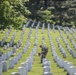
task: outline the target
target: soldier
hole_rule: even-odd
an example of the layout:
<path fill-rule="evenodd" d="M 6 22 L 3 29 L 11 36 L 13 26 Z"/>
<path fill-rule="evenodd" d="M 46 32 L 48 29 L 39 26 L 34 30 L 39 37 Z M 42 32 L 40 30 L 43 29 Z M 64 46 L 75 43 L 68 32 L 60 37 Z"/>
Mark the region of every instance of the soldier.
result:
<path fill-rule="evenodd" d="M 40 45 L 41 51 L 40 55 L 41 59 L 41 64 L 44 57 L 45 58 L 48 52 L 48 47 Z"/>

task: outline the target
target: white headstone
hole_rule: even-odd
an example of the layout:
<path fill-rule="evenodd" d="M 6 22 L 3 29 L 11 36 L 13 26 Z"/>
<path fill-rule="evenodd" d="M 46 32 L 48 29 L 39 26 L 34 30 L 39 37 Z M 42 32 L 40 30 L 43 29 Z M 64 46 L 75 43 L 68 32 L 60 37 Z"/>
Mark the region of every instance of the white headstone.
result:
<path fill-rule="evenodd" d="M 11 47 L 13 45 L 11 40 L 9 44 Z"/>
<path fill-rule="evenodd" d="M 30 71 L 32 67 L 32 63 L 28 58 L 26 62 L 28 65 L 28 71 Z"/>
<path fill-rule="evenodd" d="M 8 53 L 6 53 L 6 60 L 10 59 L 9 58 Z"/>
<path fill-rule="evenodd" d="M 26 72 L 24 67 L 20 67 L 19 66 L 18 71 L 20 74 L 21 75 L 26 75 Z"/>
<path fill-rule="evenodd" d="M 48 59 L 44 58 L 43 59 L 43 63 L 46 61 L 48 61 Z"/>
<path fill-rule="evenodd" d="M 13 49 L 13 53 L 16 53 L 16 45 L 14 45 Z"/>
<path fill-rule="evenodd" d="M 9 61 L 9 68 L 12 69 L 14 68 L 14 61 L 15 60 L 11 59 Z"/>
<path fill-rule="evenodd" d="M 1 41 L 1 46 L 3 46 L 3 41 Z"/>
<path fill-rule="evenodd" d="M 44 74 L 42 75 L 52 75 L 52 73 L 50 72 L 44 72 Z"/>
<path fill-rule="evenodd" d="M 45 61 L 43 64 L 43 66 L 50 66 L 50 62 L 49 61 Z"/>
<path fill-rule="evenodd" d="M 22 55 L 21 51 L 17 56 L 18 56 L 18 60 L 20 60 L 22 56 Z"/>
<path fill-rule="evenodd" d="M 69 70 L 68 71 L 70 75 L 73 75 L 74 73 L 74 66 L 70 66 Z"/>
<path fill-rule="evenodd" d="M 73 74 L 76 75 L 76 73 Z"/>
<path fill-rule="evenodd" d="M 2 56 L 2 61 L 4 61 L 4 53 Z M 1 58 L 0 57 L 0 59 L 1 59 Z"/>
<path fill-rule="evenodd" d="M 16 55 L 14 58 L 14 64 L 17 64 L 18 62 L 18 57 Z"/>
<path fill-rule="evenodd" d="M 8 53 L 8 58 L 10 58 L 10 50 Z"/>
<path fill-rule="evenodd" d="M 9 43 L 7 43 L 7 48 L 9 48 Z"/>
<path fill-rule="evenodd" d="M 0 64 L 2 61 L 2 56 L 0 56 Z"/>
<path fill-rule="evenodd" d="M 66 71 L 66 68 L 68 61 L 64 61 L 63 65 L 64 63 L 64 68 Z"/>
<path fill-rule="evenodd" d="M 50 66 L 44 66 L 43 68 L 43 72 L 50 72 Z"/>
<path fill-rule="evenodd" d="M 73 52 L 73 57 L 76 58 L 76 52 Z"/>
<path fill-rule="evenodd" d="M 2 63 L 0 63 L 0 75 L 2 75 Z"/>
<path fill-rule="evenodd" d="M 66 66 L 67 73 L 68 71 L 71 65 L 72 66 L 74 65 L 70 62 L 68 62 Z"/>
<path fill-rule="evenodd" d="M 11 50 L 10 53 L 10 55 L 13 55 L 13 50 Z"/>
<path fill-rule="evenodd" d="M 4 60 L 5 62 L 6 58 L 6 54 L 3 54 L 2 56 L 2 60 Z"/>
<path fill-rule="evenodd" d="M 2 61 L 2 70 L 3 72 L 7 71 L 7 62 L 6 61 Z"/>
<path fill-rule="evenodd" d="M 28 66 L 26 62 L 22 62 L 24 63 L 21 63 L 21 66 L 25 68 L 26 74 L 27 75 L 28 75 Z"/>
<path fill-rule="evenodd" d="M 7 45 L 4 45 L 4 50 L 8 49 L 7 48 Z"/>
<path fill-rule="evenodd" d="M 9 57 L 10 57 L 12 53 L 11 52 L 10 50 L 9 52 Z"/>
<path fill-rule="evenodd" d="M 64 67 L 63 62 L 64 64 L 64 60 L 62 59 L 60 59 L 59 63 L 60 61 L 60 65 L 59 65 L 62 69 Z"/>
<path fill-rule="evenodd" d="M 13 72 L 13 73 L 10 74 L 12 75 L 19 75 L 21 74 L 17 72 Z"/>

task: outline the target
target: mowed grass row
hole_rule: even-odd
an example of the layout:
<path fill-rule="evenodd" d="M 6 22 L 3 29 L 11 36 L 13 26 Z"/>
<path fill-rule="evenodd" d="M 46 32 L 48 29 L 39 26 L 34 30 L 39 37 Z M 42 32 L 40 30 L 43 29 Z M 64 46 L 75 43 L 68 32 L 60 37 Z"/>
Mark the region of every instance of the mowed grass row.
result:
<path fill-rule="evenodd" d="M 58 67 L 56 62 L 54 62 L 52 54 L 50 42 L 48 36 L 48 31 L 47 27 L 44 31 L 44 34 L 42 34 L 42 29 L 38 29 L 38 41 L 37 52 L 35 56 L 34 55 L 34 60 L 31 71 L 27 73 L 29 74 L 27 75 L 42 75 L 43 73 L 43 68 L 41 63 L 40 65 L 40 56 L 39 58 L 38 54 L 41 50 L 39 46 L 42 44 L 42 38 L 44 35 L 45 41 L 46 46 L 50 49 L 49 50 L 48 53 L 46 57 L 48 59 L 49 59 L 51 66 L 50 65 L 51 71 L 53 74 L 54 75 L 66 75 L 67 73 L 68 72 L 64 71 L 65 70 Z M 75 64 L 76 58 L 73 58 L 72 56 L 68 51 L 65 44 L 60 36 L 60 34 L 58 30 L 57 29 L 55 33 L 51 28 L 50 34 L 52 38 L 52 40 L 55 46 L 56 50 L 57 53 L 59 57 L 67 61 L 72 62 L 74 66 L 76 66 L 76 62 Z M 14 67 L 14 69 L 9 69 L 7 72 L 3 72 L 3 75 L 11 75 L 12 72 L 17 72 L 18 71 L 18 67 L 20 67 L 22 62 L 25 62 L 27 58 L 31 52 L 33 47 L 34 47 L 34 45 L 35 39 L 34 41 L 35 35 L 35 31 L 36 33 L 35 29 L 32 29 L 32 35 L 31 33 L 30 43 L 31 43 L 29 48 L 27 52 L 24 54 L 23 54 L 21 59 L 18 64 L 17 63 Z M 22 50 L 26 43 L 29 30 L 29 28 L 26 28 L 22 43 L 21 47 L 19 48 L 18 48 L 17 52 L 18 54 L 21 50 L 22 52 Z M 67 57 L 65 58 L 63 58 L 63 56 L 60 51 L 58 47 L 57 40 L 56 42 L 56 37 L 59 37 L 60 38 L 60 42 L 62 46 L 65 50 L 67 54 Z M 73 46 L 68 38 L 66 38 L 66 33 L 65 35 L 64 31 L 62 31 L 63 35 L 67 40 L 68 43 L 71 48 L 75 51 L 73 47 Z M 17 43 L 20 38 L 21 31 L 19 31 L 18 30 L 17 35 L 15 39 L 15 43 Z M 10 39 L 11 37 L 16 30 L 12 30 L 10 35 L 9 36 Z M 69 36 L 74 40 L 76 39 L 72 38 L 72 36 L 69 32 Z M 2 35 L 0 32 L 0 36 L 1 34 L 3 38 L 5 35 L 6 34 Z M 1 48 L 0 49 L 2 49 L 2 52 L 3 50 L 5 54 L 5 51 Z M 7 39 L 7 42 L 9 42 L 9 39 Z M 6 53 L 8 51 L 7 49 Z M 15 56 L 14 54 L 13 58 Z M 74 34 L 76 34 L 75 32 Z M 1 37 L 0 39 L 2 39 Z"/>

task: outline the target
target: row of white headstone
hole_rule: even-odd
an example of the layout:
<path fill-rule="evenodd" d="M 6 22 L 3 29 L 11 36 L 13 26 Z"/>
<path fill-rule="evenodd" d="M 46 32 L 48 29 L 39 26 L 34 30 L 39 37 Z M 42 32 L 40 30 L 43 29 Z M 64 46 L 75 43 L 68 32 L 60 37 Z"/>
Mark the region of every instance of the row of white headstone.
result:
<path fill-rule="evenodd" d="M 9 69 L 13 69 L 15 64 L 17 64 L 21 58 L 22 56 L 22 52 L 19 52 L 21 53 L 17 53 L 19 54 L 13 58 L 9 60 L 9 62 L 4 61 L 0 62 L 2 63 L 1 67 L 2 65 L 2 70 L 1 73 L 3 71 L 4 72 L 8 70 Z M 9 54 L 10 54 L 10 53 L 9 52 Z M 9 63 L 9 64 L 8 65 L 8 63 Z"/>
<path fill-rule="evenodd" d="M 69 45 L 66 39 L 65 40 L 65 36 L 64 38 L 63 35 L 61 33 L 60 31 L 60 33 L 61 37 L 65 44 L 67 48 L 70 53 L 70 55 L 71 53 L 73 57 L 76 58 L 76 52 L 72 50 L 72 49 Z M 74 42 L 72 40 L 71 38 L 72 44 L 73 42 L 74 43 L 73 46 L 74 45 L 74 48 L 76 47 L 74 44 L 75 44 Z"/>
<path fill-rule="evenodd" d="M 59 27 L 59 29 L 60 35 L 63 41 L 66 45 L 67 48 L 70 53 L 70 55 L 71 53 L 74 58 L 76 57 L 76 53 L 70 48 L 68 48 L 69 46 L 67 40 L 63 37 L 62 32 L 60 29 Z M 66 34 L 66 29 L 64 27 L 63 29 Z M 74 47 L 75 49 L 75 44 Z M 74 43 L 73 41 L 72 43 Z M 71 40 L 72 40 L 72 39 L 71 38 Z"/>
<path fill-rule="evenodd" d="M 30 42 L 31 41 L 27 40 L 26 46 L 23 48 L 25 52 L 25 54 L 28 49 L 29 45 L 30 45 Z M 21 57 L 18 53 L 18 57 L 20 57 L 21 59 L 22 55 L 21 54 Z M 30 35 L 31 35 L 31 34 L 30 33 Z M 23 54 L 23 51 L 22 52 Z M 20 59 L 19 58 L 19 60 L 20 60 Z M 26 49 L 26 48 L 27 48 L 27 49 Z"/>
<path fill-rule="evenodd" d="M 74 41 L 72 41 L 74 40 L 70 38 L 68 32 L 65 30 L 65 33 L 68 33 L 65 35 L 69 37 L 68 38 L 71 40 L 69 41 L 73 44 L 75 51 L 76 49 L 76 45 Z M 68 29 L 69 33 L 71 33 L 71 34 L 75 41 L 76 39 L 75 34 L 71 31 L 72 30 L 67 27 L 67 31 Z"/>
<path fill-rule="evenodd" d="M 2 71 L 1 72 L 4 72 L 8 70 L 9 68 L 12 69 L 14 68 L 14 64 L 17 64 L 19 60 L 20 60 L 22 56 L 22 52 L 21 51 L 18 55 L 13 58 L 9 60 L 9 64 L 5 61 L 0 62 L 2 63 L 1 67 L 2 65 Z M 13 54 L 13 50 L 12 49 L 9 53 L 9 57 Z M 10 54 L 10 52 L 11 52 L 11 53 Z M 5 57 L 6 57 L 6 56 L 5 55 Z M 1 74 L 2 74 L 3 73 L 1 73 Z"/>
<path fill-rule="evenodd" d="M 34 56 L 36 53 L 37 47 L 35 45 L 31 53 L 30 54 L 30 55 L 27 59 L 25 63 L 24 61 L 21 65 L 21 67 L 18 67 L 18 73 L 16 72 L 11 73 L 11 75 L 28 75 L 28 72 L 32 69 L 32 65 L 34 60 Z"/>
<path fill-rule="evenodd" d="M 51 67 L 50 62 L 47 58 L 43 58 L 42 64 L 43 68 L 43 75 L 52 75 L 52 73 L 50 67 Z M 43 35 L 42 39 L 42 43 L 44 46 L 45 43 L 45 39 Z M 43 24 L 42 32 L 44 33 L 45 24 Z M 50 24 L 48 24 L 48 33 L 50 31 L 49 28 L 50 28 Z"/>
<path fill-rule="evenodd" d="M 16 54 L 16 51 L 18 47 L 16 45 L 14 45 L 13 49 L 4 54 L 3 53 L 1 57 L 0 55 L 1 60 L 0 58 L 0 62 L 3 61 L 8 60 L 15 52 Z M 20 44 L 18 46 L 20 45 L 21 41 L 17 44 Z"/>
<path fill-rule="evenodd" d="M 3 61 L 7 60 L 15 53 L 16 53 L 17 48 L 15 44 L 13 48 L 13 49 L 4 54 L 3 53 L 1 57 L 0 55 L 0 62 Z"/>
<path fill-rule="evenodd" d="M 0 56 L 0 63 L 3 61 L 8 60 L 13 54 L 13 50 L 11 50 L 9 51 L 6 53 L 1 55 L 3 56 Z"/>
<path fill-rule="evenodd" d="M 7 29 L 9 30 L 7 31 L 5 36 L 2 40 L 0 44 L 0 46 L 4 46 L 3 45 L 8 37 L 9 33 L 10 35 L 11 29 Z"/>
<path fill-rule="evenodd" d="M 4 46 L 5 44 L 4 43 L 6 42 L 6 38 L 7 40 L 9 33 L 10 35 L 11 29 L 9 29 L 6 34 L 4 38 L 2 40 L 0 44 L 0 46 Z M 11 41 L 6 45 L 7 47 L 3 49 L 5 49 L 9 47 L 13 46 L 15 37 L 16 37 L 16 32 L 15 32 L 12 37 Z M 26 25 L 24 25 L 22 29 L 23 29 L 21 35 L 20 40 L 22 38 L 26 27 L 30 24 L 31 21 L 29 20 Z"/>
<path fill-rule="evenodd" d="M 36 22 L 36 20 L 34 20 L 31 26 L 33 28 Z"/>
<path fill-rule="evenodd" d="M 76 28 L 71 28 L 71 29 L 75 34 L 76 32 Z"/>
<path fill-rule="evenodd" d="M 76 40 L 76 38 L 75 36 L 74 33 L 76 33 L 76 31 L 75 31 L 76 29 L 73 28 L 69 28 L 69 27 L 63 27 L 62 28 L 60 26 L 57 26 L 58 29 L 60 33 L 63 34 L 61 33 L 61 28 L 63 30 L 67 37 L 70 39 L 70 37 L 69 37 L 69 33 L 72 35 L 73 38 Z M 70 32 L 68 33 L 68 32 Z"/>
<path fill-rule="evenodd" d="M 69 75 L 76 75 L 76 67 L 75 66 L 73 66 L 73 64 L 71 62 L 65 61 L 58 56 L 55 50 L 55 47 L 52 41 L 51 37 L 52 38 L 50 35 L 49 35 L 50 43 L 52 47 L 52 53 L 54 57 L 54 60 L 60 68 L 64 68 L 64 70 L 66 70 Z M 49 33 L 48 33 L 49 34 Z"/>
<path fill-rule="evenodd" d="M 21 59 L 22 55 L 21 51 L 18 55 L 11 59 L 7 62 L 8 61 L 2 61 L 0 64 L 0 75 L 2 75 L 2 72 L 5 72 L 9 69 L 13 69 L 15 64 L 17 64 L 20 59 Z"/>
<path fill-rule="evenodd" d="M 18 63 L 18 60 L 20 60 L 20 57 L 22 56 L 18 55 L 19 59 L 16 56 L 14 57 L 14 62 L 13 62 L 13 59 L 10 60 L 10 65 L 9 68 L 14 68 L 14 64 L 17 64 Z M 6 61 L 2 61 L 2 64 L 4 62 L 4 65 L 2 65 L 2 69 L 3 71 L 7 71 L 8 67 L 7 67 L 8 66 L 7 64 Z M 3 66 L 5 66 L 5 68 L 3 68 Z M 11 50 L 11 52 L 13 51 Z M 12 63 L 12 66 L 11 63 Z M 11 55 L 10 56 L 11 56 Z M 17 60 L 18 59 L 18 60 Z"/>
<path fill-rule="evenodd" d="M 67 55 L 66 52 L 60 43 L 58 36 L 56 39 L 58 44 L 58 46 L 60 50 L 60 51 L 63 55 L 63 56 L 65 59 Z"/>
<path fill-rule="evenodd" d="M 53 31 L 56 32 L 54 24 L 53 25 Z"/>
<path fill-rule="evenodd" d="M 71 34 L 75 41 L 76 39 L 74 32 L 75 33 L 76 33 L 75 29 L 71 28 L 70 29 L 67 27 L 68 32 Z"/>
<path fill-rule="evenodd" d="M 38 44 L 38 30 L 41 22 L 39 21 L 37 24 L 36 29 L 34 41 L 35 41 L 34 44 L 34 46 L 37 46 Z"/>
<path fill-rule="evenodd" d="M 15 31 L 9 43 L 9 45 L 11 48 L 14 44 L 14 40 L 16 37 L 16 33 Z"/>
<path fill-rule="evenodd" d="M 44 33 L 45 25 L 45 23 L 43 23 L 42 26 L 42 35 Z"/>
<path fill-rule="evenodd" d="M 23 53 L 27 53 L 26 52 L 28 49 L 30 45 L 30 41 L 27 41 L 27 42 L 23 49 Z"/>
<path fill-rule="evenodd" d="M 43 75 L 52 75 L 52 73 L 50 67 L 51 67 L 50 62 L 48 59 L 44 58 L 43 59 L 43 64 L 42 62 L 43 70 Z"/>
<path fill-rule="evenodd" d="M 68 26 L 67 28 L 68 32 L 72 35 L 74 33 Z"/>
<path fill-rule="evenodd" d="M 25 31 L 25 28 L 23 28 L 20 38 L 20 39 L 17 44 L 18 45 L 14 45 L 13 49 L 8 52 L 4 54 L 3 53 L 1 57 L 0 55 L 1 60 L 0 58 L 0 63 L 2 59 L 3 62 L 4 60 L 8 60 L 10 57 L 11 55 L 12 57 L 13 53 L 16 53 L 17 48 L 19 48 L 22 42 L 23 35 Z M 7 47 L 10 47 L 10 43 L 7 43 L 7 45 L 4 45 L 4 49 L 7 49 Z M 12 44 L 12 43 L 11 42 L 11 44 Z"/>
<path fill-rule="evenodd" d="M 64 68 L 64 70 L 66 70 L 69 75 L 76 75 L 76 67 L 74 66 L 73 65 L 71 62 L 65 61 L 59 57 L 58 56 L 54 56 L 54 59 L 60 68 Z"/>
<path fill-rule="evenodd" d="M 70 39 L 70 41 L 74 47 L 75 51 L 76 49 L 76 45 L 73 39 Z"/>
<path fill-rule="evenodd" d="M 37 44 L 37 35 L 35 38 L 35 44 L 37 45 L 34 45 L 34 49 L 33 47 L 32 51 L 29 56 L 26 60 L 25 62 L 21 63 L 21 67 L 18 67 L 18 72 L 14 72 L 10 74 L 13 75 L 28 75 L 28 72 L 32 69 L 32 65 L 34 61 L 34 55 L 36 54 L 37 46 L 38 42 Z M 28 50 L 27 46 L 28 48 L 30 44 L 30 41 L 29 43 L 27 39 L 27 44 L 23 49 L 24 53 L 26 51 L 26 47 Z M 38 28 L 36 28 L 36 35 L 38 32 Z M 38 27 L 38 26 L 37 25 L 37 27 Z M 25 49 L 24 50 L 24 48 L 25 48 Z"/>

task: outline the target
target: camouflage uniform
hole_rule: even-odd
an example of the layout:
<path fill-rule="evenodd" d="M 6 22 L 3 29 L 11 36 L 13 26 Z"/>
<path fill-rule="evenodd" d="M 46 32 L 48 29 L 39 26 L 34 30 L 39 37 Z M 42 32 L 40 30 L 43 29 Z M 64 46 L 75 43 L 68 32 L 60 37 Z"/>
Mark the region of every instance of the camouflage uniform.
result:
<path fill-rule="evenodd" d="M 42 46 L 41 57 L 41 64 L 43 59 L 44 58 L 45 58 L 48 52 L 48 47 L 44 46 Z"/>

